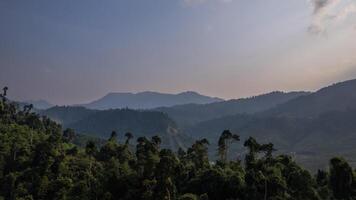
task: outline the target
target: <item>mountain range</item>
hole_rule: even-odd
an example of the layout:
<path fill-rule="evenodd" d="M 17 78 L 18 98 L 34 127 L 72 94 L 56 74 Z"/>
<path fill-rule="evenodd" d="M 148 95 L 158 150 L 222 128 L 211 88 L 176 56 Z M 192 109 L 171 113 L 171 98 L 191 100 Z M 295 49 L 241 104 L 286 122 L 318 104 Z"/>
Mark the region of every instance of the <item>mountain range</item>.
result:
<path fill-rule="evenodd" d="M 157 135 L 161 137 L 162 141 L 162 146 L 173 149 L 177 149 L 180 147 L 184 148 L 193 141 L 192 139 L 180 131 L 176 124 L 167 114 L 156 111 L 149 111 L 126 109 L 93 110 L 82 107 L 60 106 L 56 106 L 46 110 L 39 111 L 39 115 L 47 116 L 58 123 L 62 124 L 63 128 L 70 128 L 75 130 L 75 132 L 84 135 L 93 136 L 99 138 L 106 139 L 110 137 L 112 131 L 116 131 L 120 139 L 124 138 L 125 133 L 132 132 L 136 140 L 139 137 L 150 137 Z"/>
<path fill-rule="evenodd" d="M 240 135 L 242 139 L 252 136 L 263 142 L 272 142 L 279 151 L 293 155 L 295 159 L 310 169 L 324 168 L 327 164 L 327 157 L 331 155 L 338 155 L 346 157 L 352 164 L 356 165 L 356 158 L 353 156 L 356 152 L 356 100 L 355 96 L 356 86 L 356 80 L 351 80 L 331 85 L 321 89 L 313 93 L 297 97 L 286 102 L 269 109 L 251 114 L 239 114 L 222 117 L 201 122 L 193 125 L 185 129 L 184 132 L 197 138 L 205 137 L 214 142 L 219 136 L 221 130 L 230 129 L 231 131 Z"/>
<path fill-rule="evenodd" d="M 103 97 L 99 99 L 92 102 L 85 104 L 79 105 L 91 109 L 106 110 L 107 109 L 127 108 L 134 109 L 150 109 L 160 107 L 166 107 L 185 104 L 193 103 L 198 104 L 203 104 L 222 101 L 224 100 L 219 98 L 213 97 L 205 96 L 198 93 L 189 91 L 177 94 L 172 94 L 153 92 L 129 93 L 110 93 Z"/>
<path fill-rule="evenodd" d="M 65 127 L 73 128 L 80 133 L 87 134 L 98 137 L 107 138 L 113 129 L 123 134 L 127 131 L 131 131 L 138 136 L 151 136 L 158 133 L 168 145 L 174 148 L 188 146 L 193 138 L 206 138 L 212 142 L 210 146 L 211 157 L 215 157 L 216 144 L 214 143 L 224 129 L 228 129 L 240 135 L 242 140 L 250 136 L 255 137 L 258 141 L 274 143 L 279 153 L 288 153 L 310 170 L 326 167 L 328 158 L 332 155 L 338 155 L 346 157 L 350 162 L 356 166 L 356 158 L 352 155 L 356 154 L 356 105 L 356 80 L 350 80 L 328 86 L 315 92 L 273 92 L 248 98 L 224 101 L 220 99 L 216 99 L 204 104 L 197 104 L 193 103 L 155 108 L 159 103 L 147 103 L 140 107 L 136 101 L 133 107 L 154 108 L 150 110 L 112 109 L 107 110 L 91 109 L 80 107 L 55 107 L 42 111 L 41 114 L 46 115 L 59 122 Z M 243 155 L 241 143 L 229 152 L 238 152 Z M 230 158 L 236 158 L 237 154 L 230 154 Z"/>
<path fill-rule="evenodd" d="M 191 104 L 181 105 L 170 107 L 165 107 L 157 108 L 156 110 L 166 113 L 173 119 L 182 127 L 187 127 L 200 122 L 226 116 L 237 114 L 252 114 L 258 112 L 264 111 L 286 102 L 295 98 L 303 96 L 310 94 L 310 92 L 290 92 L 286 93 L 284 92 L 276 91 L 269 93 L 260 95 L 247 98 L 235 99 L 205 104 Z"/>

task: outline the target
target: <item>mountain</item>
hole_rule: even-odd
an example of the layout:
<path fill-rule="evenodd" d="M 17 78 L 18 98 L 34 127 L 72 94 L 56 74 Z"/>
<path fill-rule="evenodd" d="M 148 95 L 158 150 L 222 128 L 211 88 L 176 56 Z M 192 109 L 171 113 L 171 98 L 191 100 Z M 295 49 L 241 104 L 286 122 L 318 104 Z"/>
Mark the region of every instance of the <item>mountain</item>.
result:
<path fill-rule="evenodd" d="M 121 139 L 124 138 L 124 134 L 127 132 L 133 133 L 136 138 L 141 136 L 150 137 L 157 135 L 162 138 L 162 146 L 176 149 L 179 147 L 184 147 L 191 142 L 192 139 L 181 133 L 174 121 L 165 114 L 161 112 L 153 111 L 140 111 L 128 109 L 93 110 L 82 107 L 58 106 L 40 112 L 41 115 L 47 116 L 56 122 L 61 123 L 64 128 L 72 128 L 78 133 L 85 135 L 108 139 L 112 131 L 116 131 Z"/>
<path fill-rule="evenodd" d="M 292 99 L 306 95 L 311 93 L 305 92 L 292 92 L 286 93 L 277 91 L 270 93 L 252 97 L 248 98 L 236 99 L 200 105 L 196 104 L 178 105 L 179 106 L 157 108 L 156 110 L 166 113 L 173 119 L 182 127 L 188 127 L 192 125 L 203 121 L 230 115 L 240 114 L 245 113 L 250 114 L 263 111 L 274 107 L 277 105 L 284 103 Z"/>
<path fill-rule="evenodd" d="M 329 155 L 336 155 L 345 157 L 356 167 L 356 159 L 354 156 L 356 152 L 356 110 L 347 110 L 345 111 L 334 111 L 326 112 L 314 118 L 297 118 L 282 116 L 275 116 L 263 117 L 256 115 L 237 115 L 224 117 L 217 119 L 202 122 L 186 130 L 187 133 L 197 138 L 206 138 L 210 141 L 216 141 L 221 133 L 221 130 L 229 129 L 234 133 L 240 135 L 242 142 L 250 136 L 252 136 L 260 142 L 265 143 L 272 142 L 279 153 L 290 154 L 299 162 L 309 169 L 326 168 Z M 243 148 L 241 144 L 238 149 L 230 150 L 233 152 L 242 152 Z M 217 146 L 213 142 L 211 146 Z M 214 152 L 214 148 L 210 150 Z"/>
<path fill-rule="evenodd" d="M 31 104 L 35 107 L 34 108 L 42 110 L 43 109 L 47 109 L 53 107 L 54 105 L 44 100 L 31 100 L 23 102 L 27 104 Z"/>
<path fill-rule="evenodd" d="M 110 93 L 102 98 L 87 104 L 81 105 L 87 108 L 103 110 L 108 109 L 124 108 L 139 109 L 150 109 L 158 107 L 172 106 L 177 105 L 193 103 L 199 104 L 203 104 L 221 101 L 223 101 L 223 99 L 212 97 L 205 96 L 194 92 L 185 92 L 177 94 L 169 94 L 154 92 L 142 92 L 140 93 Z"/>
<path fill-rule="evenodd" d="M 332 111 L 344 111 L 348 109 L 352 109 L 356 108 L 356 79 L 338 83 L 337 83 L 319 90 L 318 91 L 308 95 L 301 96 L 278 106 L 267 111 L 263 113 L 263 115 L 272 116 L 278 116 L 301 117 L 316 117 L 321 114 L 325 112 Z"/>
<path fill-rule="evenodd" d="M 47 116 L 58 123 L 62 124 L 65 127 L 84 118 L 88 117 L 88 116 L 97 112 L 99 111 L 95 110 L 92 110 L 77 106 L 74 107 L 70 106 L 56 106 L 45 110 L 39 111 L 39 114 L 46 116 Z"/>
<path fill-rule="evenodd" d="M 255 137 L 258 141 L 265 142 L 273 142 L 280 153 L 287 153 L 294 156 L 296 160 L 310 169 L 324 168 L 327 164 L 327 157 L 332 154 L 346 157 L 353 165 L 356 165 L 356 160 L 353 155 L 356 153 L 356 93 L 356 80 L 351 80 L 331 85 L 321 89 L 313 93 L 301 96 L 274 107 L 268 110 L 251 114 L 238 114 L 204 121 L 185 129 L 185 132 L 193 137 L 198 138 L 204 137 L 211 141 L 216 141 L 222 130 L 229 129 L 241 136 L 242 140 L 249 136 Z"/>

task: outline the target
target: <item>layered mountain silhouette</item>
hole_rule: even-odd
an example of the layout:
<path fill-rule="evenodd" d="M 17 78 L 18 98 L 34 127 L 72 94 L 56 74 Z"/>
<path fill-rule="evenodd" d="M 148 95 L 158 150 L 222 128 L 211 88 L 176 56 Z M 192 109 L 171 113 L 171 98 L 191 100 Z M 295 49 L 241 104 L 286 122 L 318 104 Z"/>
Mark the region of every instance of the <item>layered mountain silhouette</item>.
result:
<path fill-rule="evenodd" d="M 127 109 L 94 110 L 81 107 L 57 106 L 40 112 L 41 115 L 44 115 L 61 124 L 65 128 L 72 128 L 78 133 L 105 139 L 109 137 L 112 131 L 116 131 L 121 139 L 123 139 L 126 132 L 131 132 L 136 137 L 150 137 L 157 135 L 161 137 L 163 142 L 162 143 L 163 147 L 175 149 L 179 147 L 184 147 L 192 141 L 192 140 L 180 131 L 176 124 L 168 115 L 161 112 L 153 111 L 147 111 Z"/>
<path fill-rule="evenodd" d="M 199 104 L 191 104 L 181 105 L 170 107 L 165 107 L 155 109 L 161 111 L 168 114 L 172 118 L 182 127 L 187 127 L 192 125 L 203 121 L 230 115 L 241 114 L 245 113 L 250 114 L 267 110 L 295 98 L 304 96 L 310 94 L 309 92 L 292 92 L 286 93 L 278 91 L 273 92 L 248 98 L 234 99 L 226 101 L 214 102 L 214 103 L 198 105 Z"/>
<path fill-rule="evenodd" d="M 250 114 L 239 114 L 222 117 L 201 122 L 189 127 L 185 129 L 185 132 L 198 138 L 205 137 L 212 141 L 215 141 L 223 129 L 229 129 L 238 134 L 243 138 L 250 136 L 254 136 L 260 141 L 274 143 L 279 152 L 288 153 L 292 155 L 300 162 L 310 169 L 324 168 L 327 164 L 327 157 L 331 155 L 340 155 L 346 157 L 352 163 L 356 165 L 356 160 L 353 155 L 356 153 L 356 146 L 354 145 L 356 140 L 356 80 L 351 80 L 331 85 L 321 89 L 313 93 L 295 98 L 267 110 Z"/>
<path fill-rule="evenodd" d="M 170 94 L 154 92 L 142 92 L 140 93 L 110 93 L 105 96 L 104 97 L 90 103 L 81 105 L 81 106 L 92 109 L 97 109 L 101 110 L 110 109 L 122 108 L 141 109 L 150 109 L 160 107 L 172 106 L 192 103 L 199 104 L 203 104 L 222 101 L 224 100 L 219 98 L 213 97 L 205 96 L 195 92 L 185 92 L 177 94 Z"/>
<path fill-rule="evenodd" d="M 144 136 L 149 137 L 158 133 L 163 139 L 163 146 L 174 148 L 188 146 L 192 138 L 206 138 L 212 142 L 216 141 L 223 130 L 228 129 L 240 135 L 242 140 L 249 136 L 253 136 L 263 143 L 270 142 L 274 143 L 279 152 L 289 154 L 309 169 L 314 169 L 326 167 L 329 156 L 341 155 L 345 157 L 356 166 L 356 160 L 353 155 L 356 154 L 356 95 L 356 80 L 349 80 L 326 87 L 314 92 L 292 92 L 288 93 L 280 92 L 275 92 L 248 98 L 224 101 L 220 99 L 208 98 L 212 101 L 204 104 L 197 104 L 193 103 L 155 108 L 159 104 L 155 101 L 150 101 L 140 105 L 139 100 L 130 103 L 121 101 L 115 105 L 117 106 L 126 104 L 136 108 L 154 108 L 149 110 L 113 109 L 106 110 L 90 109 L 82 107 L 55 107 L 42 111 L 41 114 L 46 115 L 59 122 L 65 127 L 73 128 L 80 133 L 102 138 L 107 138 L 112 130 L 118 131 L 121 138 L 126 131 L 132 132 L 136 136 Z M 114 104 L 105 103 L 106 99 L 115 99 L 110 96 L 90 105 L 102 109 L 106 107 L 113 108 Z M 216 144 L 210 143 L 211 157 L 215 157 Z M 238 152 L 243 155 L 241 143 L 240 148 L 232 149 L 231 152 Z M 236 154 L 229 157 L 236 159 Z M 152 95 L 157 97 L 156 92 Z"/>
<path fill-rule="evenodd" d="M 302 117 L 316 117 L 321 114 L 325 112 L 332 111 L 344 111 L 348 109 L 356 109 L 356 78 L 355 80 L 351 80 L 334 84 L 330 86 L 321 89 L 309 95 L 301 96 L 265 112 L 264 115 L 275 116 L 279 116 Z"/>

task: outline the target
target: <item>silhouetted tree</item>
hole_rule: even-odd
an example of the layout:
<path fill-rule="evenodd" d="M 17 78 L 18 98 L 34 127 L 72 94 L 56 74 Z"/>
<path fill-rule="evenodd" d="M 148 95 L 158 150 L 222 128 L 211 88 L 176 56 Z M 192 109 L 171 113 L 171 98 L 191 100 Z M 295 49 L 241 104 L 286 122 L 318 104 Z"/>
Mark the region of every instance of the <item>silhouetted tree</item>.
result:
<path fill-rule="evenodd" d="M 229 144 L 230 144 L 232 140 L 237 141 L 241 140 L 240 139 L 238 135 L 234 134 L 233 134 L 228 130 L 224 130 L 221 135 L 218 141 L 218 153 L 220 157 L 220 161 L 223 163 L 225 163 L 227 159 L 228 150 L 229 148 Z"/>

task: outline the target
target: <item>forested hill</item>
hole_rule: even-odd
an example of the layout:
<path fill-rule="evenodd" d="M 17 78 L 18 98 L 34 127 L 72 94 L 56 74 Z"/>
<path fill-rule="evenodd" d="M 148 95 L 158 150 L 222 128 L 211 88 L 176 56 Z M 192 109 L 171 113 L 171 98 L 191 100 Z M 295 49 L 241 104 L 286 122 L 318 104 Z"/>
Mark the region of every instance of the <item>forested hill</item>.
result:
<path fill-rule="evenodd" d="M 274 155 L 275 150 L 272 143 L 261 143 L 250 137 L 241 143 L 239 135 L 234 134 L 227 130 L 222 132 L 218 140 L 217 150 L 218 160 L 212 164 L 207 155 L 209 141 L 205 139 L 198 140 L 185 151 L 181 149 L 176 153 L 168 149 L 162 149 L 160 145 L 161 139 L 157 135 L 150 138 L 138 137 L 136 148 L 131 151 L 130 145 L 133 135 L 128 133 L 125 140 L 118 141 L 115 131 L 102 147 L 98 148 L 96 144 L 90 141 L 86 145 L 84 149 L 71 144 L 75 133 L 69 129 L 62 131 L 59 125 L 45 117 L 40 117 L 31 111 L 31 107 L 26 107 L 22 110 L 17 110 L 15 106 L 8 103 L 5 97 L 6 92 L 0 95 L 0 199 L 8 200 L 19 199 L 46 199 L 71 200 L 82 199 L 95 200 L 99 199 L 108 200 L 120 199 L 125 200 L 227 200 L 235 199 L 244 200 L 278 199 L 289 200 L 326 200 L 330 199 L 343 200 L 356 198 L 356 172 L 344 159 L 337 157 L 330 159 L 330 166 L 327 171 L 319 170 L 315 176 L 298 165 L 291 157 L 284 155 Z M 228 154 L 238 154 L 242 152 L 230 152 L 235 144 L 243 144 L 245 153 L 244 162 L 228 159 Z"/>
<path fill-rule="evenodd" d="M 267 110 L 295 98 L 309 94 L 308 92 L 291 92 L 287 93 L 281 92 L 273 92 L 261 95 L 248 98 L 236 99 L 231 100 L 200 105 L 195 104 L 191 104 L 168 107 L 157 108 L 156 110 L 161 111 L 166 113 L 173 119 L 181 126 L 186 127 L 202 121 L 208 120 L 225 116 L 239 114 L 250 114 Z"/>
<path fill-rule="evenodd" d="M 85 118 L 93 114 L 98 112 L 97 110 L 93 110 L 87 109 L 83 107 L 63 106 L 56 106 L 48 109 L 39 111 L 39 114 L 47 116 L 58 123 L 62 124 L 65 127 L 69 125 Z"/>
<path fill-rule="evenodd" d="M 134 132 L 137 137 L 144 136 L 151 137 L 154 135 L 159 135 L 162 139 L 162 143 L 165 147 L 169 147 L 176 150 L 179 147 L 184 147 L 192 142 L 191 138 L 188 137 L 182 133 L 176 125 L 174 121 L 169 118 L 168 115 L 161 112 L 153 111 L 142 111 L 127 109 L 94 110 L 87 109 L 83 107 L 77 107 L 63 106 L 61 107 L 53 107 L 47 110 L 40 112 L 41 115 L 47 116 L 61 124 L 66 128 L 72 128 L 77 132 L 83 134 L 103 138 L 109 138 L 112 131 L 116 131 L 119 137 L 123 138 L 125 133 L 130 132 Z"/>
<path fill-rule="evenodd" d="M 355 157 L 356 149 L 355 143 L 356 139 L 356 80 L 350 80 L 323 88 L 316 92 L 311 94 L 301 96 L 263 112 L 255 113 L 252 115 L 240 114 L 218 118 L 201 122 L 185 129 L 185 132 L 197 138 L 204 137 L 214 141 L 219 137 L 218 130 L 225 129 L 229 129 L 240 134 L 244 138 L 252 135 L 261 141 L 269 141 L 274 143 L 277 149 L 281 151 L 295 156 L 298 161 L 310 169 L 326 168 L 330 155 L 341 155 L 352 161 L 352 164 L 356 166 L 356 161 Z"/>
<path fill-rule="evenodd" d="M 318 91 L 308 95 L 301 96 L 290 101 L 280 105 L 265 112 L 263 115 L 270 116 L 280 116 L 297 117 L 301 118 L 306 117 L 315 117 L 323 113 L 330 111 L 344 111 L 348 109 L 356 109 L 356 79 L 348 81 L 337 83 L 321 89 Z"/>
<path fill-rule="evenodd" d="M 184 104 L 194 103 L 199 104 L 203 104 L 215 102 L 222 101 L 223 99 L 202 95 L 198 93 L 194 92 L 185 92 L 177 94 L 170 94 L 154 92 L 141 92 L 139 93 L 110 93 L 103 97 L 97 100 L 87 104 L 83 104 L 82 106 L 92 109 L 97 109 L 101 110 L 110 109 L 124 108 L 137 109 L 150 109 L 158 107 L 167 106 L 172 106 Z"/>

